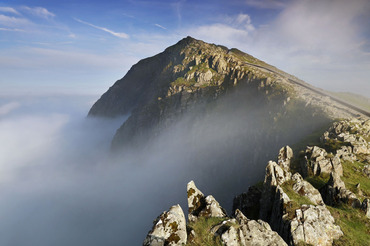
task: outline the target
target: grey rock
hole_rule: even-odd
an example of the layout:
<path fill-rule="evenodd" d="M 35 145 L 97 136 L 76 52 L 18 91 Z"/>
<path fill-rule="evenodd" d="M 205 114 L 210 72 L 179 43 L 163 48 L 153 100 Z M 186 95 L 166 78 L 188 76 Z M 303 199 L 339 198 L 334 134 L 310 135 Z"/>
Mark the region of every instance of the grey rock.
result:
<path fill-rule="evenodd" d="M 223 227 L 227 227 L 226 231 L 222 226 L 219 230 L 224 231 L 221 235 L 221 239 L 224 245 L 229 246 L 237 246 L 241 245 L 245 246 L 250 245 L 260 246 L 267 245 L 274 245 L 278 246 L 283 245 L 287 245 L 281 237 L 276 232 L 272 231 L 268 223 L 261 220 L 249 220 L 240 210 L 236 210 L 236 217 L 234 221 L 223 222 Z"/>
<path fill-rule="evenodd" d="M 279 150 L 278 159 L 278 160 L 277 164 L 281 167 L 282 167 L 284 171 L 289 172 L 290 170 L 291 161 L 293 158 L 293 151 L 289 146 L 285 146 Z"/>
<path fill-rule="evenodd" d="M 153 228 L 148 234 L 146 238 L 143 243 L 144 246 L 153 246 L 176 245 L 182 245 L 186 244 L 187 240 L 186 223 L 185 217 L 183 211 L 179 205 L 176 205 L 171 207 L 168 211 L 163 212 L 153 223 Z"/>
<path fill-rule="evenodd" d="M 334 239 L 339 239 L 343 234 L 343 233 L 338 225 L 335 225 L 335 220 L 331 215 L 328 209 L 324 206 L 303 205 L 300 209 L 296 210 L 296 217 L 290 222 L 291 228 L 291 236 L 293 244 L 296 245 L 302 242 L 313 245 L 332 245 Z"/>
<path fill-rule="evenodd" d="M 313 204 L 318 205 L 324 205 L 324 202 L 319 191 L 310 184 L 309 182 L 305 181 L 299 173 L 295 173 L 292 177 L 292 181 L 294 182 L 292 187 L 295 192 L 303 196 L 306 196 Z"/>
<path fill-rule="evenodd" d="M 340 203 L 345 203 L 350 205 L 355 208 L 359 208 L 361 205 L 361 203 L 355 194 L 346 188 L 344 183 L 336 172 L 331 172 L 330 174 L 330 178 L 326 185 L 322 188 L 321 187 L 320 192 L 325 203 L 325 204 L 330 205 L 336 205 Z"/>
<path fill-rule="evenodd" d="M 198 217 L 225 217 L 227 216 L 226 212 L 219 204 L 214 198 L 214 197 L 210 195 L 206 197 L 204 197 L 203 193 L 196 187 L 194 181 L 190 181 L 187 185 L 188 207 L 188 213 L 189 211 L 188 217 L 189 221 L 196 221 Z"/>

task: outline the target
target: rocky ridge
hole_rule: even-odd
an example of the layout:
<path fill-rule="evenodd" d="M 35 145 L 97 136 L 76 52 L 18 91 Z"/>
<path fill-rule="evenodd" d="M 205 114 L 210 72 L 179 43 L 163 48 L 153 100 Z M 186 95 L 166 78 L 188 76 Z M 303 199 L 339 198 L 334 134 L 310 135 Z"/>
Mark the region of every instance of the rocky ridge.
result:
<path fill-rule="evenodd" d="M 370 223 L 370 182 L 368 176 L 369 155 L 370 119 L 352 119 L 335 122 L 321 137 L 321 144 L 317 146 L 309 146 L 294 157 L 293 150 L 288 146 L 281 148 L 276 161 L 269 161 L 266 167 L 263 184 L 250 187 L 248 192 L 235 197 L 232 216 L 227 216 L 226 212 L 212 196 L 205 197 L 192 181 L 188 183 L 187 188 L 189 213 L 188 218 L 186 245 L 203 245 L 201 234 L 197 225 L 209 220 L 208 227 L 202 228 L 202 232 L 212 238 L 212 245 L 334 245 L 361 245 L 369 239 Z M 172 239 L 168 236 L 163 238 L 163 244 L 143 244 L 148 245 L 183 245 L 170 243 Z M 351 227 L 352 220 L 362 224 L 359 230 Z M 361 182 L 352 188 L 352 181 Z M 358 175 L 355 181 L 351 175 Z"/>

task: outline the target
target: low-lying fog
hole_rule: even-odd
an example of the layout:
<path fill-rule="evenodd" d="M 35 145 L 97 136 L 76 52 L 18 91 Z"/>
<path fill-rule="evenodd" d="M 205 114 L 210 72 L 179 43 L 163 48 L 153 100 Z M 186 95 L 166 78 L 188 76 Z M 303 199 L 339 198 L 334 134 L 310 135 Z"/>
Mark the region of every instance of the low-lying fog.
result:
<path fill-rule="evenodd" d="M 87 245 L 91 246 L 140 245 L 157 215 L 178 202 L 186 214 L 186 183 L 193 179 L 201 190 L 206 194 L 211 194 L 230 212 L 234 195 L 247 191 L 248 186 L 262 179 L 267 161 L 276 156 L 280 147 L 301 137 L 293 132 L 289 138 L 270 139 L 272 135 L 264 134 L 261 119 L 260 107 L 253 111 L 246 111 L 245 105 L 237 105 L 231 110 L 218 110 L 205 119 L 197 120 L 193 118 L 184 119 L 172 129 L 167 131 L 147 146 L 114 158 L 110 154 L 110 142 L 116 130 L 126 117 L 114 119 L 89 119 L 86 115 L 96 97 L 78 96 L 56 96 L 52 97 L 8 97 L 0 99 L 0 245 L 75 246 Z"/>

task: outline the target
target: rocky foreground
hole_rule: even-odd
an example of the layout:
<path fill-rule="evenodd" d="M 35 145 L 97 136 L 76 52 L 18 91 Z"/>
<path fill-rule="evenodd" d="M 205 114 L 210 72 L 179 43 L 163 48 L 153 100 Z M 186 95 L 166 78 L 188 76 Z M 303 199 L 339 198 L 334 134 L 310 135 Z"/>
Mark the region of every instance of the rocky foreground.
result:
<path fill-rule="evenodd" d="M 148 246 L 167 245 L 321 245 L 367 245 L 370 239 L 370 120 L 359 119 L 337 121 L 322 135 L 318 144 L 313 146 L 308 146 L 295 155 L 289 146 L 284 147 L 280 150 L 276 161 L 269 161 L 267 165 L 263 183 L 250 187 L 247 192 L 234 197 L 233 213 L 230 217 L 212 195 L 206 196 L 195 186 L 193 180 L 187 184 L 188 210 L 188 219 L 187 223 L 182 208 L 178 205 L 172 206 L 169 210 L 164 212 L 154 221 L 152 230 L 148 234 L 142 245 Z"/>

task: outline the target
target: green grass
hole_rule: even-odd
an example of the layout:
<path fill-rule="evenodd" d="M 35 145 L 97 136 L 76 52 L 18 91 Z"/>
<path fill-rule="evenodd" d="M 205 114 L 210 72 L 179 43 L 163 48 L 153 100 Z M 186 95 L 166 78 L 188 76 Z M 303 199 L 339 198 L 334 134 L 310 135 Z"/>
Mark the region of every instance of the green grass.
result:
<path fill-rule="evenodd" d="M 352 163 L 348 161 L 342 161 L 343 171 L 343 175 L 342 180 L 343 180 L 345 184 L 347 189 L 351 190 L 353 192 L 357 195 L 358 191 L 356 187 L 356 184 L 360 183 L 360 188 L 363 193 L 364 196 L 369 197 L 370 197 L 370 179 L 362 172 L 363 168 L 365 165 L 364 163 L 355 161 Z"/>
<path fill-rule="evenodd" d="M 340 239 L 334 241 L 333 245 L 342 246 L 352 246 L 369 245 L 370 239 L 370 220 L 366 218 L 361 210 L 350 207 L 352 206 L 342 204 L 340 207 L 336 207 L 327 206 L 332 215 L 335 219 L 336 222 L 340 227 L 344 234 Z"/>
<path fill-rule="evenodd" d="M 292 187 L 293 183 L 291 180 L 286 182 L 281 186 L 284 192 L 287 194 L 291 201 L 287 204 L 286 204 L 284 208 L 286 213 L 288 214 L 288 218 L 292 220 L 295 216 L 295 210 L 299 209 L 302 205 L 306 204 L 307 205 L 314 205 L 308 198 L 299 194 L 294 191 Z"/>
<path fill-rule="evenodd" d="M 188 226 L 189 228 L 194 230 L 195 234 L 195 237 L 192 243 L 189 242 L 185 245 L 194 246 L 220 246 L 222 245 L 221 240 L 219 236 L 215 236 L 210 233 L 210 230 L 216 225 L 227 219 L 228 218 L 221 218 L 213 217 L 207 218 L 203 217 L 199 217 L 196 222 L 190 222 Z"/>
<path fill-rule="evenodd" d="M 323 187 L 328 181 L 330 177 L 330 174 L 326 173 L 322 173 L 318 176 L 310 176 L 305 179 L 307 181 L 317 189 L 319 189 Z"/>

